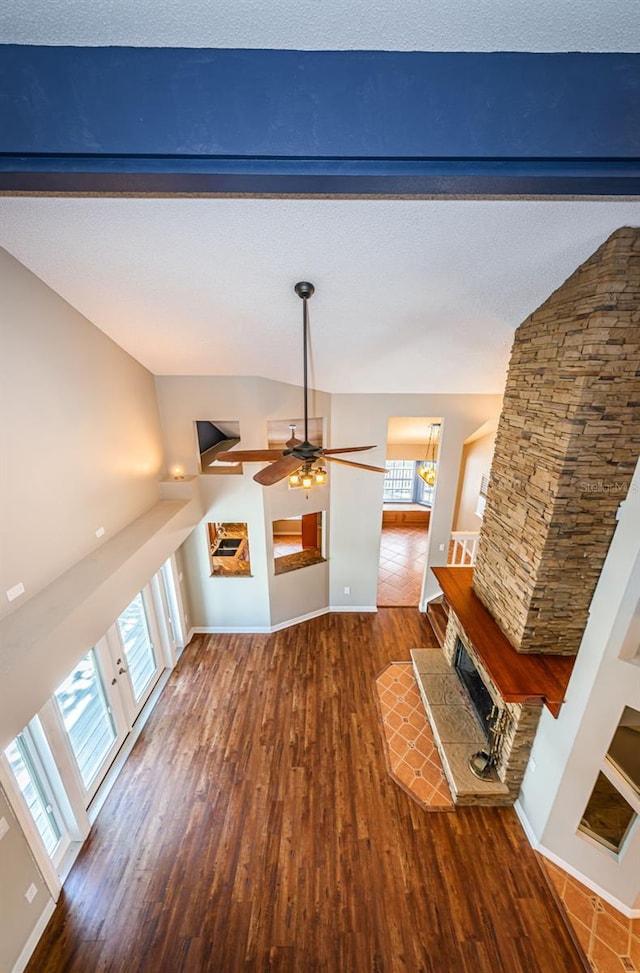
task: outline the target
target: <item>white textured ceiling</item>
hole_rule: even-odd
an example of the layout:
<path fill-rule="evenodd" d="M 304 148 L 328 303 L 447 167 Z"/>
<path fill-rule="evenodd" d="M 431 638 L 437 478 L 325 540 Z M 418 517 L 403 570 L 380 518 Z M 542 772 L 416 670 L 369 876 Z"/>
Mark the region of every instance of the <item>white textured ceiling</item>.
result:
<path fill-rule="evenodd" d="M 0 43 L 63 45 L 98 45 L 259 48 L 459 51 L 638 51 L 640 43 L 640 19 L 637 0 L 432 0 L 272 0 L 260 3 L 255 0 L 48 0 L 10 0 L 0 6 Z"/>
<path fill-rule="evenodd" d="M 295 384 L 301 384 L 301 303 L 292 290 L 296 280 L 310 279 L 318 290 L 310 302 L 312 377 L 315 387 L 333 392 L 501 392 L 514 328 L 619 226 L 640 224 L 640 202 L 222 199 L 4 198 L 0 200 L 0 243 L 155 374 L 258 375 Z"/>

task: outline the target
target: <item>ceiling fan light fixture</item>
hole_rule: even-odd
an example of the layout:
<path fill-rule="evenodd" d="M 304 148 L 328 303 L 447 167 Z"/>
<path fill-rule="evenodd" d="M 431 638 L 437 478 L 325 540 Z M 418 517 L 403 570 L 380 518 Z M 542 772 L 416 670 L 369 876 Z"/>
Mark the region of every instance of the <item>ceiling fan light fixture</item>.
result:
<path fill-rule="evenodd" d="M 314 481 L 313 475 L 311 471 L 306 471 L 301 474 L 300 480 L 301 486 L 308 489 L 313 485 Z"/>
<path fill-rule="evenodd" d="M 314 470 L 314 480 L 317 485 L 323 485 L 326 481 L 326 472 L 323 468 L 319 468 Z"/>
<path fill-rule="evenodd" d="M 294 471 L 296 472 L 291 473 L 288 479 L 288 482 L 291 487 L 295 487 L 300 485 L 300 475 L 298 471 Z"/>

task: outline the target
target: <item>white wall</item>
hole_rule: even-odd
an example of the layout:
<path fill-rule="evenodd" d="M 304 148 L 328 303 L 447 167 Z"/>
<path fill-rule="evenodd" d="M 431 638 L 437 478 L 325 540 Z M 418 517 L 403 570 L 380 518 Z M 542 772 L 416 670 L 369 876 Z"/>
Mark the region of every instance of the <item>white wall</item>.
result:
<path fill-rule="evenodd" d="M 476 513 L 477 504 L 482 477 L 489 474 L 495 446 L 496 432 L 473 439 L 464 445 L 456 510 L 454 520 L 454 530 L 468 532 L 480 531 L 482 520 Z"/>
<path fill-rule="evenodd" d="M 157 480 L 163 464 L 159 422 L 152 375 L 14 258 L 0 248 L 0 324 L 2 340 L 0 359 L 0 511 L 2 519 L 2 557 L 0 565 L 0 617 L 12 612 L 69 567 L 101 545 L 94 532 L 103 526 L 106 540 L 155 503 L 158 497 Z M 9 604 L 4 592 L 21 581 L 26 594 Z"/>
<path fill-rule="evenodd" d="M 481 424 L 500 411 L 501 397 L 494 395 L 333 395 L 331 402 L 332 445 L 378 444 L 376 449 L 362 455 L 364 462 L 384 467 L 388 421 L 391 416 L 419 416 L 442 417 L 442 422 L 437 481 L 429 533 L 428 563 L 433 566 L 444 564 L 453 517 L 463 443 Z M 383 478 L 381 474 L 339 468 L 332 473 L 330 602 L 333 607 L 375 608 L 382 508 Z M 439 590 L 432 573 L 426 572 L 425 597 L 433 596 Z M 349 594 L 344 593 L 345 586 L 351 589 Z"/>
<path fill-rule="evenodd" d="M 640 709 L 640 486 L 640 463 L 627 498 L 622 505 L 619 522 L 591 605 L 589 617 L 565 700 L 557 721 L 544 709 L 519 797 L 518 810 L 533 842 L 611 900 L 628 908 L 640 908 L 640 822 L 620 859 L 576 830 L 625 705 Z"/>
<path fill-rule="evenodd" d="M 265 489 L 251 479 L 262 464 L 244 464 L 244 475 L 209 475 L 199 480 L 204 517 L 184 547 L 185 567 L 193 616 L 191 624 L 197 629 L 267 630 L 288 619 L 326 609 L 328 602 L 328 565 L 316 565 L 275 578 L 273 564 L 272 520 L 312 511 L 312 505 L 322 496 L 322 508 L 327 510 L 329 487 L 315 488 L 309 494 L 309 502 L 302 490 L 289 490 L 285 482 Z M 302 391 L 299 387 L 258 378 L 234 377 L 176 377 L 160 376 L 156 381 L 168 467 L 179 464 L 188 473 L 197 473 L 198 461 L 194 422 L 199 419 L 239 421 L 241 441 L 237 448 L 267 448 L 267 420 L 293 418 L 300 415 L 302 408 Z M 251 562 L 251 577 L 210 577 L 206 526 L 208 521 L 247 522 Z M 310 391 L 310 415 L 329 418 L 330 398 L 324 393 Z"/>
<path fill-rule="evenodd" d="M 325 511 L 323 543 L 326 547 L 329 527 L 331 484 L 336 466 L 330 467 L 327 485 L 315 487 L 308 491 L 301 489 L 289 490 L 284 486 L 265 489 L 265 516 L 271 619 L 272 627 L 294 618 L 300 618 L 326 610 L 329 605 L 329 575 L 330 565 L 328 561 L 276 576 L 274 570 L 272 522 L 286 516 Z"/>

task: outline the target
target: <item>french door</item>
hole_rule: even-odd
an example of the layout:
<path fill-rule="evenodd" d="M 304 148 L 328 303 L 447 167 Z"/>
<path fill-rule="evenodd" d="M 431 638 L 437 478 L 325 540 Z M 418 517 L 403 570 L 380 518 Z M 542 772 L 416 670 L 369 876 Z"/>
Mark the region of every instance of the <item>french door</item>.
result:
<path fill-rule="evenodd" d="M 115 756 L 126 738 L 128 731 L 121 703 L 107 681 L 110 668 L 103 639 L 76 665 L 54 695 L 55 702 L 86 808 L 94 796 Z"/>
<path fill-rule="evenodd" d="M 130 728 L 136 719 L 158 680 L 167 662 L 159 634 L 152 594 L 149 587 L 145 587 L 130 603 L 107 634 L 107 640 L 113 662 L 115 683 L 111 683 L 120 693 L 122 705 Z"/>

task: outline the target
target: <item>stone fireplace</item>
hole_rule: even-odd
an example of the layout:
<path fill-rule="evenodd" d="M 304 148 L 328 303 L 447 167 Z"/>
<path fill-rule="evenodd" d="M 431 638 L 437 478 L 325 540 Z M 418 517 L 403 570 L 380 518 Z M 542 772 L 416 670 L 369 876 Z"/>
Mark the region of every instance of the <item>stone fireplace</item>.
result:
<path fill-rule="evenodd" d="M 622 228 L 616 232 L 516 330 L 475 567 L 434 568 L 448 617 L 442 650 L 413 650 L 414 667 L 455 803 L 511 804 L 517 798 L 543 705 L 557 717 L 587 620 L 590 602 L 615 528 L 618 505 L 627 493 L 640 448 L 640 229 Z M 486 710 L 502 714 L 502 733 L 492 781 L 474 781 L 468 762 L 473 749 L 486 749 Z M 467 672 L 460 681 L 454 665 L 462 644 Z M 479 714 L 473 708 L 468 689 L 474 686 L 482 700 Z"/>

